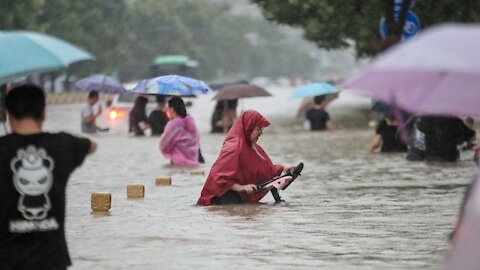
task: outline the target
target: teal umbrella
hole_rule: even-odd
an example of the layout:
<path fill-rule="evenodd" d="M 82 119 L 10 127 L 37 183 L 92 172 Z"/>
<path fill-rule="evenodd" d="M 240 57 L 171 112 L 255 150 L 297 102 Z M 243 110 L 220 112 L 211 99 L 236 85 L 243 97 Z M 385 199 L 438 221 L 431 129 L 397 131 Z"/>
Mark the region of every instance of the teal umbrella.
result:
<path fill-rule="evenodd" d="M 339 91 L 332 85 L 328 83 L 324 82 L 319 82 L 317 83 L 313 83 L 304 85 L 296 89 L 292 96 L 292 98 L 296 98 L 311 97 L 321 95 L 331 94 L 335 94 Z"/>
<path fill-rule="evenodd" d="M 94 56 L 86 51 L 68 42 L 52 36 L 40 33 L 24 31 L 0 31 L 0 85 L 12 80 L 25 76 L 43 72 L 54 71 L 62 69 L 75 62 L 86 60 L 94 60 Z"/>

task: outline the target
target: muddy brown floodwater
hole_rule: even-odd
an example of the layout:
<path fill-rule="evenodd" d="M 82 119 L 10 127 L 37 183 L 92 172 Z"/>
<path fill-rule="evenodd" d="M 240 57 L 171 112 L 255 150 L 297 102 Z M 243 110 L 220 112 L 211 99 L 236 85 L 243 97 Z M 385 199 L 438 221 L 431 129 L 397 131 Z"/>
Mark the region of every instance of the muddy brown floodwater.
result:
<path fill-rule="evenodd" d="M 239 103 L 242 109 L 256 108 L 273 122 L 265 131 L 259 141 L 274 162 L 295 164 L 301 161 L 305 164 L 304 172 L 281 196 L 287 202 L 274 205 L 272 196 L 267 195 L 260 204 L 227 206 L 199 207 L 195 206 L 206 176 L 190 175 L 191 168 L 169 166 L 167 161 L 158 151 L 158 138 L 128 138 L 125 133 L 95 135 L 99 148 L 71 177 L 67 192 L 67 238 L 74 269 L 297 269 L 438 269 L 448 247 L 447 236 L 456 220 L 459 206 L 466 184 L 470 182 L 476 172 L 471 152 L 464 152 L 458 165 L 444 166 L 407 162 L 402 154 L 369 154 L 368 150 L 374 131 L 367 127 L 363 109 L 368 108 L 369 100 L 345 95 L 331 105 L 330 112 L 339 129 L 332 132 L 311 133 L 292 123 L 298 101 L 289 99 L 292 89 L 269 89 L 275 97 L 246 100 Z M 209 134 L 209 119 L 214 106 L 210 95 L 193 100 L 194 105 L 189 109 L 199 127 L 201 134 L 201 147 L 207 163 L 199 167 L 207 173 L 218 155 L 224 136 Z M 79 133 L 81 104 L 49 106 L 45 128 L 52 131 L 63 130 Z M 109 216 L 91 216 L 90 211 L 90 194 L 96 191 L 106 191 L 112 193 L 112 208 Z M 126 195 L 126 184 L 139 183 L 145 185 L 146 195 L 144 200 L 127 200 Z M 165 175 L 172 176 L 172 186 L 155 186 L 154 178 Z"/>

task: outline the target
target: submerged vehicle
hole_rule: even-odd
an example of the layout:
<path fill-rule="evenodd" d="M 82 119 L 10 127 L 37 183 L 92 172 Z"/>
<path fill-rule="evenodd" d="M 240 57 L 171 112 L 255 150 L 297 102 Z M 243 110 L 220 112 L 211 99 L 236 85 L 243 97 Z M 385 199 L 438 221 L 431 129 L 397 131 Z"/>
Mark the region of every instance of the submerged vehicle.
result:
<path fill-rule="evenodd" d="M 281 175 L 273 178 L 261 184 L 257 185 L 257 191 L 270 191 L 276 202 L 281 202 L 282 200 L 278 192 L 279 189 L 284 190 L 300 175 L 303 169 L 304 165 L 302 162 L 295 166 L 292 172 Z"/>

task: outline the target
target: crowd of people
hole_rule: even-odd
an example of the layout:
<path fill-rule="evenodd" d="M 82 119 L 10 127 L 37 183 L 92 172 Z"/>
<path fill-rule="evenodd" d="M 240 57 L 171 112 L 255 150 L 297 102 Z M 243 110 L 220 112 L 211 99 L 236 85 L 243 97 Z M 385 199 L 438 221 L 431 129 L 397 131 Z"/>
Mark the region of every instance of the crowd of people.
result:
<path fill-rule="evenodd" d="M 43 89 L 33 85 L 24 85 L 10 90 L 6 97 L 6 108 L 12 133 L 0 138 L 0 176 L 11 181 L 0 181 L 0 189 L 3 194 L 0 198 L 0 269 L 66 269 L 71 263 L 65 238 L 65 191 L 69 177 L 75 168 L 81 165 L 87 155 L 96 151 L 96 144 L 93 140 L 64 133 L 46 133 L 42 128 L 45 117 L 46 98 Z M 263 129 L 269 125 L 268 121 L 256 111 L 249 110 L 242 113 L 231 125 L 219 156 L 210 173 L 198 201 L 199 205 L 223 204 L 259 201 L 267 192 L 256 192 L 256 184 L 293 169 L 291 165 L 274 165 L 266 153 L 257 143 Z M 164 113 L 165 99 L 157 98 L 158 106 L 148 118 L 145 112 L 146 97 L 138 96 L 130 113 L 130 130 L 140 137 L 147 126 L 159 125 L 151 120 L 158 119 L 165 122 L 160 136 L 159 149 L 174 164 L 195 165 L 202 161 L 198 131 L 192 117 L 187 114 L 185 103 L 179 96 L 168 99 L 168 105 Z M 95 120 L 101 113 L 101 108 L 96 111 L 92 107 L 99 101 L 98 93 L 93 91 L 88 94 L 87 104 L 81 113 L 81 130 L 88 135 L 97 132 Z M 249 162 L 248 170 L 238 168 L 247 168 L 244 162 Z M 169 118 L 166 122 L 165 115 Z"/>
<path fill-rule="evenodd" d="M 379 121 L 376 128 L 374 137 L 369 149 L 371 153 L 403 152 L 407 153 L 406 159 L 412 161 L 436 161 L 455 162 L 459 157 L 459 150 L 474 149 L 476 137 L 473 118 L 468 117 L 463 121 L 457 117 L 437 116 L 412 116 L 404 112 L 395 112 L 388 104 L 376 101 L 371 109 L 379 112 Z M 168 107 L 166 103 L 168 96 L 160 95 L 156 96 L 157 107 L 147 116 L 146 107 L 148 100 L 146 96 L 139 95 L 136 99 L 133 107 L 129 113 L 129 133 L 133 136 L 144 136 L 147 130 L 153 136 L 161 136 L 161 152 L 171 159 L 172 164 L 197 164 L 204 161 L 199 148 L 198 132 L 192 118 L 184 112 L 184 104 L 182 99 L 177 97 L 168 100 Z M 301 110 L 304 128 L 313 131 L 330 131 L 336 129 L 326 108 L 335 96 L 320 95 L 309 99 L 301 105 Z M 228 133 L 233 126 L 237 117 L 238 99 L 217 101 L 211 119 L 211 133 Z M 102 112 L 101 106 L 95 113 L 93 106 L 99 101 L 98 92 L 92 90 L 88 96 L 87 104 L 82 111 L 82 119 L 81 128 L 83 133 L 94 133 L 102 129 L 95 124 L 95 120 Z M 172 130 L 179 132 L 186 136 L 172 136 Z M 170 148 L 169 144 L 176 145 L 179 150 Z M 191 152 L 198 153 L 199 157 L 195 155 L 189 156 Z M 183 153 L 183 157 L 179 158 L 179 153 Z M 396 119 L 399 115 L 402 119 Z"/>
<path fill-rule="evenodd" d="M 43 90 L 34 85 L 23 85 L 9 91 L 6 98 L 6 107 L 12 133 L 0 138 L 0 174 L 3 179 L 12 179 L 12 181 L 0 181 L 0 219 L 0 268 L 5 269 L 54 269 L 66 269 L 70 262 L 64 234 L 65 213 L 65 189 L 70 175 L 75 168 L 81 165 L 87 155 L 95 152 L 96 144 L 93 140 L 64 133 L 48 133 L 41 130 L 45 117 L 45 95 Z M 212 132 L 222 132 L 226 134 L 219 156 L 213 164 L 196 203 L 203 206 L 258 202 L 266 195 L 266 191 L 257 190 L 258 185 L 267 180 L 292 171 L 294 167 L 289 164 L 275 164 L 258 143 L 264 129 L 270 125 L 269 121 L 256 110 L 247 110 L 236 116 L 238 100 L 219 101 L 212 117 Z M 457 117 L 434 116 L 413 117 L 392 110 L 383 114 L 383 119 L 378 123 L 370 152 L 408 152 L 407 159 L 416 160 L 453 162 L 458 160 L 460 146 L 470 149 L 475 147 L 474 119 L 467 118 L 465 122 Z M 129 132 L 134 136 L 145 136 L 146 130 L 150 129 L 152 135 L 159 136 L 159 151 L 175 165 L 197 165 L 204 162 L 200 148 L 200 136 L 194 120 L 187 112 L 186 105 L 181 97 L 156 96 L 157 107 L 147 116 L 146 110 L 147 98 L 139 94 L 129 114 Z M 305 127 L 313 132 L 334 130 L 334 126 L 326 107 L 329 99 L 324 95 L 313 97 L 313 104 L 305 113 Z M 102 112 L 101 106 L 95 111 L 94 106 L 99 100 L 99 92 L 91 91 L 88 96 L 87 103 L 81 112 L 81 131 L 89 135 L 101 129 L 96 125 L 96 119 Z M 409 143 L 405 143 L 405 137 L 410 137 Z"/>
<path fill-rule="evenodd" d="M 380 152 L 384 153 L 391 152 L 406 152 L 406 159 L 410 161 L 451 162 L 455 162 L 459 160 L 460 156 L 460 150 L 469 150 L 475 148 L 476 134 L 473 118 L 467 117 L 463 120 L 457 117 L 451 116 L 434 116 L 428 115 L 418 116 L 414 116 L 402 111 L 397 111 L 384 104 L 385 111 L 381 113 L 383 119 L 378 123 L 373 141 L 370 147 L 370 152 L 376 152 L 380 147 Z"/>

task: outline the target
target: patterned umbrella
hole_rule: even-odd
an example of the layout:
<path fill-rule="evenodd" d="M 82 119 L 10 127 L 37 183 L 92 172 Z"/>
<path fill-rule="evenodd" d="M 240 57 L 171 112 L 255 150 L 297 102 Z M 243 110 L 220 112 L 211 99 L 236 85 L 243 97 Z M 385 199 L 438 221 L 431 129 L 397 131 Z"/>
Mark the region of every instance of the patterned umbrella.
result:
<path fill-rule="evenodd" d="M 129 91 L 140 94 L 145 94 L 179 96 L 191 96 L 197 93 L 207 94 L 211 90 L 207 84 L 202 81 L 187 77 L 176 75 L 167 75 L 140 81 L 135 88 L 130 90 L 128 88 L 127 91 Z"/>

